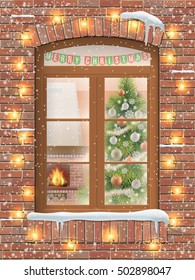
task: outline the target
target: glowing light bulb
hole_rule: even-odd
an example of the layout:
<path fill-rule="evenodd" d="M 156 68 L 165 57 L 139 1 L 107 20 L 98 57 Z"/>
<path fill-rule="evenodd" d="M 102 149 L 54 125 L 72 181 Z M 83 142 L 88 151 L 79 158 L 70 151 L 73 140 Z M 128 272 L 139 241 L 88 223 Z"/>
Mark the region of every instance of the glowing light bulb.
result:
<path fill-rule="evenodd" d="M 137 28 L 138 24 L 138 22 L 136 21 L 132 21 L 132 26 L 133 28 Z"/>
<path fill-rule="evenodd" d="M 174 165 L 174 161 L 170 159 L 166 161 L 166 165 L 169 167 L 173 166 Z"/>
<path fill-rule="evenodd" d="M 159 245 L 153 242 L 152 242 L 149 244 L 150 250 L 157 250 L 157 248 L 158 246 L 156 245 Z"/>
<path fill-rule="evenodd" d="M 176 226 L 177 224 L 177 219 L 176 218 L 172 218 L 170 221 L 170 222 L 172 226 Z"/>
<path fill-rule="evenodd" d="M 16 211 L 16 217 L 18 218 L 22 218 L 23 216 L 23 211 Z"/>
<path fill-rule="evenodd" d="M 23 159 L 21 157 L 17 157 L 15 161 L 17 163 L 21 163 Z"/>
<path fill-rule="evenodd" d="M 18 62 L 17 64 L 17 68 L 18 70 L 22 70 L 23 66 L 24 66 L 23 62 Z"/>
<path fill-rule="evenodd" d="M 173 60 L 174 56 L 172 54 L 168 54 L 167 57 L 168 61 L 172 62 L 171 61 Z"/>
<path fill-rule="evenodd" d="M 174 189 L 174 194 L 176 195 L 180 195 L 181 193 L 181 189 L 182 188 L 178 187 Z"/>
<path fill-rule="evenodd" d="M 109 234 L 108 232 L 108 239 L 109 241 L 113 241 L 114 239 L 114 235 L 111 231 Z"/>
<path fill-rule="evenodd" d="M 58 24 L 61 23 L 61 16 L 57 16 L 57 15 L 53 17 L 53 22 L 54 24 Z"/>
<path fill-rule="evenodd" d="M 177 136 L 173 137 L 172 136 L 171 143 L 172 144 L 178 144 L 180 139 L 180 137 L 175 137 Z"/>
<path fill-rule="evenodd" d="M 167 120 L 171 120 L 174 119 L 174 113 L 173 112 L 170 112 L 166 113 L 165 117 Z"/>
<path fill-rule="evenodd" d="M 69 241 L 67 245 L 70 250 L 74 250 L 75 248 L 75 243 L 74 243 L 71 241 Z"/>
<path fill-rule="evenodd" d="M 185 85 L 183 81 L 181 81 L 178 86 L 179 91 L 180 90 L 184 90 L 185 89 Z"/>
<path fill-rule="evenodd" d="M 83 19 L 83 21 L 82 19 L 80 23 L 82 27 L 87 27 L 88 24 L 86 19 Z"/>
<path fill-rule="evenodd" d="M 24 195 L 26 196 L 30 196 L 31 195 L 31 191 L 28 189 L 24 191 Z"/>
<path fill-rule="evenodd" d="M 26 139 L 27 138 L 26 133 L 23 133 L 20 137 L 22 144 L 23 146 Z"/>
<path fill-rule="evenodd" d="M 22 95 L 25 94 L 26 90 L 26 87 L 22 87 L 18 89 L 20 97 L 24 96 Z"/>
<path fill-rule="evenodd" d="M 172 30 L 168 32 L 168 34 L 170 38 L 174 38 L 175 36 L 175 32 Z"/>
<path fill-rule="evenodd" d="M 12 117 L 13 119 L 17 119 L 18 115 L 18 113 L 14 110 L 12 113 Z"/>
<path fill-rule="evenodd" d="M 24 40 L 29 40 L 29 33 L 27 32 L 25 32 L 21 34 L 21 39 Z"/>
<path fill-rule="evenodd" d="M 35 240 L 39 239 L 38 238 L 38 233 L 35 231 L 33 231 L 32 235 L 32 239 Z"/>
<path fill-rule="evenodd" d="M 117 12 L 113 12 L 115 13 L 112 13 L 111 17 L 113 21 L 117 20 L 119 18 L 119 14 Z"/>

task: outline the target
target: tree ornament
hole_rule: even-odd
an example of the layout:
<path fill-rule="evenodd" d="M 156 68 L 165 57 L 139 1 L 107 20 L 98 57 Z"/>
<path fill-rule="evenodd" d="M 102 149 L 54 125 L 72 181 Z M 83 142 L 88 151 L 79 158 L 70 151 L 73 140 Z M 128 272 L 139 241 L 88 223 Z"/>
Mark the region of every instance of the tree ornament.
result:
<path fill-rule="evenodd" d="M 130 105 L 126 102 L 125 101 L 122 105 L 121 109 L 122 111 L 127 110 L 128 110 L 129 106 Z"/>
<path fill-rule="evenodd" d="M 141 143 L 140 147 L 143 151 L 147 151 L 147 141 L 143 141 L 145 142 Z"/>
<path fill-rule="evenodd" d="M 139 123 L 138 125 L 138 129 L 143 130 L 144 128 L 144 124 L 143 123 Z"/>
<path fill-rule="evenodd" d="M 115 145 L 117 142 L 118 141 L 116 136 L 112 136 L 109 141 L 111 143 L 109 144 Z"/>
<path fill-rule="evenodd" d="M 127 168 L 123 168 L 122 171 L 123 174 L 127 174 L 128 173 L 128 169 Z"/>
<path fill-rule="evenodd" d="M 111 180 L 111 184 L 116 187 L 118 187 L 122 184 L 122 180 L 121 176 L 112 176 Z"/>
<path fill-rule="evenodd" d="M 134 179 L 131 184 L 132 188 L 135 189 L 139 189 L 141 187 L 141 183 L 140 180 L 136 179 Z"/>
<path fill-rule="evenodd" d="M 133 99 L 129 99 L 129 103 L 133 105 L 134 103 L 135 105 L 135 99 L 131 98 Z"/>
<path fill-rule="evenodd" d="M 138 110 L 135 112 L 135 117 L 138 118 L 142 118 L 143 114 L 142 111 Z"/>
<path fill-rule="evenodd" d="M 124 96 L 125 95 L 125 91 L 122 89 L 120 89 L 119 94 L 120 96 Z"/>
<path fill-rule="evenodd" d="M 113 107 L 109 109 L 108 112 L 109 116 L 114 117 L 116 115 L 116 111 Z"/>
<path fill-rule="evenodd" d="M 138 142 L 140 139 L 140 134 L 136 133 L 138 132 L 133 132 L 130 136 L 131 141 L 134 142 Z"/>
<path fill-rule="evenodd" d="M 128 147 L 129 146 L 129 142 L 128 141 L 124 141 L 123 144 L 124 147 Z"/>
<path fill-rule="evenodd" d="M 118 161 L 122 158 L 122 153 L 120 149 L 116 148 L 113 150 L 112 149 L 111 156 L 113 159 L 113 160 Z"/>
<path fill-rule="evenodd" d="M 126 157 L 124 161 L 127 162 L 132 162 L 133 160 L 133 158 L 131 156 L 127 156 L 129 157 Z"/>
<path fill-rule="evenodd" d="M 132 155 L 134 159 L 136 159 L 137 162 L 140 156 L 140 153 L 137 151 L 135 151 L 135 153 L 134 151 Z"/>
<path fill-rule="evenodd" d="M 124 127 L 126 125 L 127 121 L 126 122 L 125 118 L 121 117 L 119 119 L 121 120 L 117 121 L 117 124 L 122 127 Z"/>

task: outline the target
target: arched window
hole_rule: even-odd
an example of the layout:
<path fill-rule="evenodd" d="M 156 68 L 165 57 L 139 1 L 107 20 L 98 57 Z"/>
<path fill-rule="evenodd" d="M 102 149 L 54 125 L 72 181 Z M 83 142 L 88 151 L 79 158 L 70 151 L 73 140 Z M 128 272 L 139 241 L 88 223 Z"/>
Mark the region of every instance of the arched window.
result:
<path fill-rule="evenodd" d="M 37 48 L 36 53 L 37 68 L 36 73 L 36 211 L 42 212 L 63 211 L 131 211 L 158 207 L 158 121 L 159 117 L 158 82 L 158 48 L 153 46 L 149 47 L 140 42 L 116 38 L 80 38 L 78 39 L 62 41 Z"/>

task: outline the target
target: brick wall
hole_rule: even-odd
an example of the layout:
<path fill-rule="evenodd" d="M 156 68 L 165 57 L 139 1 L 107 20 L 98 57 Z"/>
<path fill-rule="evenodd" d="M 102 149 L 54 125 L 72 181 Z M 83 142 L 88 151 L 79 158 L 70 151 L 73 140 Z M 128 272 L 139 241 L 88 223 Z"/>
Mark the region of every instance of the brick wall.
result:
<path fill-rule="evenodd" d="M 195 1 L 147 0 L 143 1 L 119 0 L 71 0 L 67 1 L 59 0 L 29 0 L 23 1 L 0 1 L 1 12 L 0 17 L 0 69 L 1 73 L 0 90 L 1 107 L 0 112 L 1 137 L 0 160 L 0 258 L 6 259 L 11 258 L 67 258 L 72 259 L 91 258 L 168 259 L 184 259 L 195 258 L 195 245 L 194 241 L 195 227 L 195 189 L 194 178 L 195 172 L 194 153 L 195 149 L 194 140 L 194 101 L 194 73 L 178 73 L 172 74 L 170 70 L 194 70 L 194 56 L 195 52 L 194 41 L 194 15 Z M 161 56 L 160 73 L 161 144 L 168 143 L 170 135 L 179 137 L 179 142 L 186 145 L 178 147 L 161 147 L 160 152 L 161 159 L 159 206 L 169 214 L 171 227 L 167 231 L 163 225 L 160 226 L 160 243 L 151 246 L 151 240 L 156 240 L 153 224 L 138 222 L 73 222 L 65 223 L 63 230 L 59 231 L 55 225 L 49 222 L 41 223 L 32 223 L 26 220 L 25 215 L 17 210 L 34 211 L 34 131 L 30 129 L 25 137 L 19 135 L 15 128 L 23 128 L 34 129 L 34 46 L 66 38 L 85 36 L 118 36 L 123 37 L 128 33 L 128 38 L 143 40 L 144 25 L 138 30 L 129 32 L 125 26 L 117 26 L 117 22 L 106 25 L 102 21 L 109 22 L 109 16 L 114 12 L 128 11 L 142 10 L 157 16 L 164 22 L 171 41 L 164 35 L 160 52 Z M 72 21 L 72 29 L 59 25 L 55 27 L 50 26 L 54 14 L 64 15 L 68 18 L 67 25 Z M 87 33 L 78 29 L 79 20 L 72 20 L 72 16 L 78 17 L 87 16 L 91 27 Z M 21 31 L 31 31 L 31 40 L 23 45 L 21 38 Z M 153 37 L 150 31 L 149 42 L 159 45 L 161 37 L 161 33 Z M 12 14 L 34 14 L 35 18 L 11 18 Z M 174 122 L 167 120 L 165 112 L 174 112 L 177 108 Z M 25 72 L 15 66 L 22 60 L 25 64 Z M 178 91 L 178 85 L 183 78 L 186 88 Z M 166 60 L 169 53 L 174 53 L 174 61 L 170 62 Z M 108 240 L 107 234 L 110 230 L 114 232 L 113 240 Z M 18 87 L 27 87 L 21 97 Z M 94 28 L 93 19 L 94 14 L 98 19 Z M 174 160 L 169 165 L 165 164 L 168 159 Z M 24 219 L 19 220 L 17 215 L 23 215 Z M 74 246 L 69 246 L 70 240 Z M 34 236 L 35 231 L 38 235 Z"/>

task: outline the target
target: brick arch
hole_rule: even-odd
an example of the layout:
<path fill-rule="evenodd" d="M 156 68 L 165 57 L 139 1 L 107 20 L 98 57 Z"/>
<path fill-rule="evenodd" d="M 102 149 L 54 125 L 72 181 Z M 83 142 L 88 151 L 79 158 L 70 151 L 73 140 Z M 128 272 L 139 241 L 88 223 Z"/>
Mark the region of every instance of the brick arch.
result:
<path fill-rule="evenodd" d="M 68 19 L 64 22 L 59 24 L 43 25 L 39 25 L 31 26 L 25 31 L 29 31 L 31 35 L 31 46 L 36 47 L 63 40 L 76 38 L 91 37 L 110 37 L 130 39 L 143 42 L 145 37 L 145 27 L 144 23 L 140 21 L 136 28 L 132 25 L 130 20 L 119 19 L 114 21 L 110 18 L 106 17 L 87 17 L 87 26 L 83 27 L 81 23 L 82 18 L 77 18 L 73 17 Z M 148 39 L 148 43 L 155 46 L 159 46 L 161 43 L 163 32 L 158 27 L 154 30 L 150 26 Z"/>

